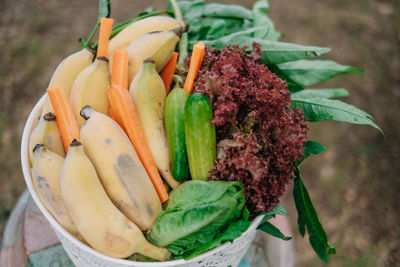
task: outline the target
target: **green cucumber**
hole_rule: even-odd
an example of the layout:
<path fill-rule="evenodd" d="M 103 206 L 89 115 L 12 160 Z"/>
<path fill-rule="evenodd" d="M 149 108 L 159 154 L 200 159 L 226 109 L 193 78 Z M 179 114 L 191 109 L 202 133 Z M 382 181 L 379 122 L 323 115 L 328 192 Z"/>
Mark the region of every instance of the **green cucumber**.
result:
<path fill-rule="evenodd" d="M 171 168 L 172 174 L 177 181 L 182 181 L 188 178 L 189 174 L 188 163 L 185 140 L 184 110 L 186 102 L 188 97 L 188 93 L 180 88 L 174 88 L 169 94 L 166 100 L 164 113 L 166 132 L 171 163 Z"/>
<path fill-rule="evenodd" d="M 213 118 L 212 108 L 209 100 L 206 96 L 202 94 L 195 93 L 190 95 L 186 103 L 184 116 L 185 124 L 186 142 L 189 164 L 190 173 L 193 180 L 207 180 L 210 176 L 209 171 L 214 165 L 216 157 L 216 135 L 215 126 L 210 123 Z"/>

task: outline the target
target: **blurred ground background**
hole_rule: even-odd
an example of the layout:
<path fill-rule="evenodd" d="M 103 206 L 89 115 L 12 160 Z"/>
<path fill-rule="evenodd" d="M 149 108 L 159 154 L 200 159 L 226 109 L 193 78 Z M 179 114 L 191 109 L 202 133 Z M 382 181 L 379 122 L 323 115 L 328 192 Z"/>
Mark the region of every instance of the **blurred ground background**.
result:
<path fill-rule="evenodd" d="M 319 156 L 307 160 L 302 169 L 304 181 L 327 232 L 330 242 L 337 247 L 337 255 L 332 258 L 329 266 L 397 266 L 400 256 L 400 64 L 400 2 L 396 0 L 301 0 L 297 1 L 281 0 L 271 0 L 270 14 L 278 29 L 285 34 L 283 40 L 302 44 L 331 47 L 332 51 L 327 57 L 341 63 L 364 68 L 365 74 L 341 76 L 319 87 L 346 87 L 351 95 L 346 101 L 370 112 L 387 135 L 385 140 L 376 130 L 367 127 L 327 122 L 310 125 L 310 138 L 326 145 L 329 149 Z M 18 197 L 25 188 L 20 165 L 20 141 L 25 121 L 34 104 L 43 93 L 55 68 L 62 59 L 79 48 L 78 37 L 86 37 L 94 25 L 97 15 L 97 1 L 60 0 L 56 1 L 34 0 L 0 0 L 0 199 L 0 234 Z M 146 7 L 155 3 L 161 9 L 166 1 L 144 1 L 112 0 L 112 15 L 118 22 L 135 16 Z M 295 234 L 297 266 L 324 266 L 314 254 L 307 240 Z M 294 231 L 297 232 L 296 215 L 289 188 L 283 204 L 289 212 Z M 253 1 L 238 1 L 220 1 L 251 6 Z"/>

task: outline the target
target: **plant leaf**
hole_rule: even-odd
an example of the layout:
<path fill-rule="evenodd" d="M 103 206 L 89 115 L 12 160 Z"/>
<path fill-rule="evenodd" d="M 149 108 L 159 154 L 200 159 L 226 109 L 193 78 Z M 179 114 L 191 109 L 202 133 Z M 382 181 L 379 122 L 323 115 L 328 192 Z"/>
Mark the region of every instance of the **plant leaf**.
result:
<path fill-rule="evenodd" d="M 252 12 L 248 9 L 242 6 L 238 5 L 231 5 L 215 3 L 211 3 L 204 6 L 203 15 L 204 16 L 216 17 L 227 18 L 236 18 L 252 20 Z"/>
<path fill-rule="evenodd" d="M 292 93 L 292 97 L 300 99 L 325 98 L 330 98 L 345 97 L 349 95 L 348 91 L 346 89 L 342 88 L 325 88 L 323 89 L 306 89 Z"/>
<path fill-rule="evenodd" d="M 263 64 L 275 64 L 319 56 L 330 51 L 329 48 L 310 46 L 305 46 L 296 44 L 281 42 L 274 42 L 257 38 L 252 38 L 250 35 L 259 30 L 263 30 L 263 27 L 255 27 L 247 30 L 237 32 L 212 41 L 204 40 L 205 44 L 218 49 L 221 49 L 230 44 L 237 44 L 242 47 L 247 46 L 249 51 L 252 50 L 252 44 L 255 42 L 259 43 L 263 52 Z"/>
<path fill-rule="evenodd" d="M 260 214 L 264 216 L 260 224 L 262 224 L 272 218 L 275 218 L 277 214 L 278 215 L 287 215 L 287 211 L 282 207 L 280 203 L 278 203 L 273 209 L 272 211 L 265 213 Z"/>
<path fill-rule="evenodd" d="M 273 41 L 278 41 L 281 36 L 281 33 L 275 29 L 274 23 L 272 21 L 268 16 L 267 13 L 269 9 L 269 4 L 268 0 L 261 0 L 256 2 L 253 6 L 252 13 L 253 23 L 254 27 L 261 27 L 261 26 L 265 29 L 261 30 L 257 30 L 254 34 L 254 37 L 257 38 Z"/>
<path fill-rule="evenodd" d="M 314 141 L 308 140 L 304 145 L 304 150 L 303 157 L 298 161 L 297 165 L 299 165 L 303 160 L 312 155 L 315 155 L 324 152 L 326 149 L 327 148 L 323 145 L 319 143 Z"/>
<path fill-rule="evenodd" d="M 293 81 L 300 85 L 304 87 L 320 83 L 328 80 L 340 74 L 351 73 L 360 73 L 364 70 L 356 68 L 339 64 L 333 61 L 329 60 L 299 60 L 297 61 L 289 62 L 278 64 L 278 68 L 289 78 Z"/>
<path fill-rule="evenodd" d="M 270 223 L 268 222 L 264 222 L 264 223 L 259 225 L 257 229 L 261 230 L 266 233 L 278 238 L 285 240 L 285 241 L 290 240 L 293 238 L 291 237 L 285 236 L 279 229 Z"/>
<path fill-rule="evenodd" d="M 335 249 L 328 243 L 327 236 L 319 220 L 318 216 L 309 196 L 307 189 L 304 185 L 301 177 L 299 168 L 296 168 L 295 173 L 296 176 L 293 191 L 294 199 L 296 207 L 298 214 L 298 225 L 300 234 L 304 237 L 306 230 L 307 230 L 309 237 L 310 242 L 313 248 L 322 261 L 328 263 L 330 254 L 335 254 Z"/>
<path fill-rule="evenodd" d="M 339 100 L 335 100 L 320 98 L 307 99 L 305 98 L 297 98 L 296 96 L 292 97 L 292 106 L 303 110 L 305 118 L 309 121 L 313 122 L 317 121 L 332 120 L 346 122 L 354 124 L 369 125 L 377 129 L 382 133 L 383 133 L 381 129 L 374 123 L 372 117 L 367 113 L 357 108 L 352 105 L 345 103 Z"/>
<path fill-rule="evenodd" d="M 111 13 L 110 0 L 99 0 L 99 7 L 98 22 L 103 17 L 109 18 Z"/>

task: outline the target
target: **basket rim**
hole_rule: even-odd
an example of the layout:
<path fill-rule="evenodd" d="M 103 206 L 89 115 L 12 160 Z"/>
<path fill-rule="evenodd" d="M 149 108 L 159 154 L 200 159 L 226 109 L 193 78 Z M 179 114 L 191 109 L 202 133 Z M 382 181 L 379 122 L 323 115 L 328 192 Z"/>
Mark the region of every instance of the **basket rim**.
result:
<path fill-rule="evenodd" d="M 42 203 L 39 198 L 34 187 L 32 180 L 28 157 L 29 137 L 34 127 L 36 126 L 35 121 L 38 117 L 45 100 L 47 93 L 45 93 L 35 105 L 28 117 L 24 127 L 21 144 L 21 164 L 25 182 L 32 198 L 46 219 L 54 230 L 61 234 L 61 235 L 80 249 L 107 262 L 123 265 L 130 266 L 134 263 L 138 263 L 142 266 L 154 267 L 159 266 L 174 266 L 178 264 L 185 264 L 200 261 L 222 250 L 231 244 L 231 242 L 225 242 L 222 245 L 201 254 L 187 261 L 183 259 L 161 262 L 140 262 L 123 259 L 120 259 L 108 256 L 96 251 L 92 248 L 78 240 L 62 227 L 58 222 L 48 211 Z M 241 236 L 249 232 L 254 231 L 261 222 L 263 215 L 256 217 L 250 226 Z M 232 241 L 233 242 L 241 237 L 239 237 Z"/>

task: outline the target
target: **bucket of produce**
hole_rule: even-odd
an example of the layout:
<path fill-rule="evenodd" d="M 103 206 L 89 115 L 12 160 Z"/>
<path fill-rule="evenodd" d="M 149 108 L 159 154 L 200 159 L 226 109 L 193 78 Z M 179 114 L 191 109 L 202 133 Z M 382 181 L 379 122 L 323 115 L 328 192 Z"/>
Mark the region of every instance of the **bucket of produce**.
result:
<path fill-rule="evenodd" d="M 57 208 L 53 208 L 43 203 L 56 203 L 56 201 L 46 200 L 43 194 L 39 195 L 33 181 L 40 175 L 44 176 L 41 184 L 40 181 L 37 185 L 42 187 L 51 187 L 47 189 L 50 192 L 52 184 L 51 177 L 53 173 L 59 171 L 53 161 L 56 157 L 52 158 L 40 147 L 36 149 L 35 154 L 41 153 L 43 157 L 48 157 L 45 163 L 50 165 L 46 166 L 36 166 L 32 170 L 30 166 L 28 153 L 29 139 L 34 129 L 38 124 L 37 119 L 41 112 L 45 97 L 42 97 L 32 111 L 26 123 L 22 139 L 21 150 L 22 167 L 26 183 L 33 199 L 52 227 L 72 261 L 78 266 L 200 266 L 236 266 L 244 254 L 254 238 L 257 227 L 263 219 L 260 217 L 256 218 L 250 226 L 244 224 L 240 227 L 246 227 L 246 230 L 237 238 L 232 243 L 220 241 L 214 239 L 216 245 L 208 246 L 211 248 L 217 246 L 217 247 L 206 252 L 186 260 L 185 259 L 171 260 L 163 262 L 142 262 L 150 259 L 135 254 L 129 258 L 125 259 L 119 259 L 115 257 L 111 257 L 94 249 L 78 234 L 65 226 L 65 218 L 63 221 L 61 212 L 57 212 Z M 233 215 L 233 209 L 240 209 L 240 201 L 235 201 L 240 190 L 237 190 L 237 185 L 232 184 L 230 187 L 221 186 L 218 191 L 214 184 L 212 191 L 207 185 L 204 188 L 196 186 L 197 192 L 189 191 L 189 196 L 177 196 L 177 201 L 175 205 L 184 205 L 186 201 L 193 201 L 194 198 L 199 198 L 201 193 L 201 199 L 210 203 L 205 208 L 198 205 L 199 213 L 194 213 L 195 217 L 199 218 L 198 223 L 204 223 L 204 219 L 209 219 L 212 217 L 204 218 L 200 218 L 205 210 L 216 209 L 220 206 L 227 214 L 226 218 L 220 218 L 213 221 L 220 225 L 203 229 L 203 235 L 207 235 L 224 226 L 221 220 L 231 219 Z M 101 234 L 95 223 L 99 220 L 102 220 L 101 215 L 92 214 L 91 226 L 94 235 Z M 163 239 L 173 238 L 173 236 L 164 235 L 158 233 Z M 153 251 L 150 246 L 149 256 L 158 254 L 151 254 L 157 252 L 158 248 Z M 50 194 L 46 195 L 56 200 L 59 196 Z M 169 230 L 174 231 L 173 225 L 165 225 Z M 201 236 L 188 240 L 195 243 Z M 137 246 L 145 247 L 143 239 Z M 111 225 L 108 227 L 123 227 L 123 225 Z M 157 242 L 169 242 L 160 238 Z M 166 230 L 162 224 L 159 231 Z M 240 224 L 241 220 L 237 218 L 236 223 Z M 223 194 L 222 199 L 216 194 Z M 104 203 L 97 203 L 101 205 L 106 208 Z M 162 250 L 160 254 L 162 258 L 164 252 Z M 83 206 L 86 203 L 76 203 Z M 58 221 L 53 214 L 57 214 Z M 171 213 L 176 217 L 180 215 Z M 218 193 L 213 195 L 209 192 Z M 214 218 L 217 214 L 213 213 Z M 119 238 L 110 236 L 110 238 Z"/>
<path fill-rule="evenodd" d="M 81 39 L 82 49 L 63 60 L 53 74 L 46 93 L 34 107 L 26 123 L 21 144 L 21 159 L 25 181 L 34 201 L 47 219 L 74 263 L 81 266 L 236 266 L 250 245 L 258 229 L 285 240 L 289 239 L 267 220 L 278 214 L 287 214 L 278 203 L 288 183 L 294 181 L 293 194 L 299 217 L 298 221 L 301 234 L 309 233 L 312 246 L 322 260 L 326 261 L 336 251 L 329 243 L 300 175 L 299 165 L 306 157 L 325 151 L 325 146 L 307 139 L 306 121 L 336 120 L 369 125 L 379 129 L 368 114 L 352 106 L 330 98 L 348 95 L 343 88 L 332 89 L 304 90 L 305 86 L 324 81 L 338 74 L 360 70 L 330 61 L 310 61 L 306 59 L 327 53 L 330 49 L 279 42 L 280 34 L 267 16 L 268 0 L 257 1 L 251 10 L 236 5 L 206 4 L 202 1 L 171 1 L 165 11 L 143 12 L 139 17 L 113 26 L 108 1 L 100 1 L 99 21 L 88 39 Z M 99 27 L 99 41 L 95 43 L 91 40 Z"/>

